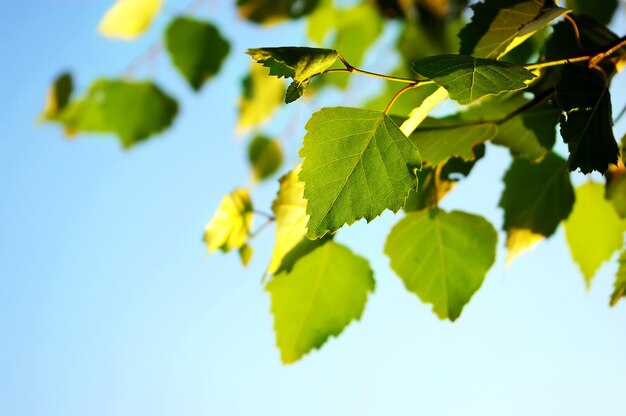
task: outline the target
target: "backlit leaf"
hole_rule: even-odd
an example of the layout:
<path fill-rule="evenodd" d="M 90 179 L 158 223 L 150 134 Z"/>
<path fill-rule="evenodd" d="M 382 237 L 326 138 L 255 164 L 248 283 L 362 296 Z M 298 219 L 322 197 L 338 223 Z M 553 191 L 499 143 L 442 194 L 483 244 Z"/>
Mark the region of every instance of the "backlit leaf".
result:
<path fill-rule="evenodd" d="M 73 80 L 70 73 L 63 73 L 56 78 L 50 87 L 48 93 L 44 110 L 41 116 L 41 120 L 51 120 L 60 115 L 70 101 L 73 89 Z"/>
<path fill-rule="evenodd" d="M 495 260 L 497 233 L 491 224 L 482 217 L 457 211 L 448 213 L 438 209 L 409 212 L 392 230 L 387 239 L 385 246 L 385 253 L 390 259 L 392 268 L 403 281 L 407 289 L 417 295 L 422 301 L 433 305 L 433 312 L 442 319 L 456 320 L 473 295 L 480 287 L 488 271 Z"/>
<path fill-rule="evenodd" d="M 205 228 L 204 237 L 209 253 L 219 250 L 226 252 L 237 249 L 240 249 L 246 245 L 253 222 L 253 207 L 248 190 L 244 188 L 237 188 L 223 198 L 217 210 Z M 244 265 L 248 255 L 245 251 L 241 255 Z"/>
<path fill-rule="evenodd" d="M 535 244 L 540 237 L 549 237 L 555 232 L 560 222 L 567 218 L 571 211 L 575 198 L 565 160 L 554 153 L 548 153 L 542 161 L 536 164 L 526 159 L 515 158 L 512 163 L 504 178 L 505 187 L 499 205 L 504 211 L 504 221 L 503 228 L 507 233 L 507 247 L 517 253 L 526 250 L 530 245 Z M 514 255 L 509 257 L 509 261 L 513 261 Z"/>
<path fill-rule="evenodd" d="M 117 0 L 113 6 L 109 9 L 99 24 L 99 32 L 106 37 L 127 40 L 135 39 L 147 30 L 158 13 L 162 5 L 163 0 Z"/>
<path fill-rule="evenodd" d="M 576 13 L 585 14 L 592 17 L 601 22 L 607 24 L 610 22 L 612 17 L 618 6 L 618 0 L 603 0 L 599 1 L 595 0 L 567 0 L 566 2 L 567 6 L 573 9 Z"/>
<path fill-rule="evenodd" d="M 615 306 L 619 301 L 622 297 L 626 297 L 626 251 L 623 251 L 620 256 L 619 261 L 618 270 L 616 274 L 616 279 L 614 285 L 614 290 L 611 296 L 610 303 L 611 306 Z"/>
<path fill-rule="evenodd" d="M 243 91 L 239 103 L 239 116 L 237 126 L 238 131 L 244 131 L 258 126 L 269 119 L 279 107 L 282 102 L 285 95 L 285 89 L 284 84 L 281 80 L 274 77 L 268 77 L 268 69 L 258 65 L 252 65 L 251 72 L 243 79 Z"/>
<path fill-rule="evenodd" d="M 526 81 L 532 80 L 535 76 L 525 68 L 505 62 L 486 59 L 475 58 L 471 56 L 450 54 L 427 57 L 414 62 L 413 69 L 416 73 L 430 79 L 447 90 L 451 98 L 462 104 L 468 104 L 485 96 L 510 91 L 522 90 L 527 87 Z"/>
<path fill-rule="evenodd" d="M 250 141 L 248 148 L 248 160 L 251 166 L 255 180 L 262 180 L 267 178 L 274 174 L 281 166 L 283 159 L 283 153 L 280 144 L 277 140 L 261 135 L 257 135 Z"/>
<path fill-rule="evenodd" d="M 610 258 L 615 251 L 622 247 L 623 243 L 624 224 L 618 216 L 610 202 L 606 201 L 604 197 L 604 188 L 600 183 L 589 182 L 576 188 L 576 201 L 573 211 L 564 224 L 566 237 L 573 259 L 579 266 L 585 278 L 588 287 L 595 273 L 602 263 Z"/>
<path fill-rule="evenodd" d="M 287 19 L 294 19 L 310 13 L 316 7 L 319 0 L 237 0 L 237 4 L 239 15 L 243 18 L 257 23 L 266 24 L 271 24 L 280 22 Z"/>
<path fill-rule="evenodd" d="M 146 81 L 130 81 L 115 79 L 102 79 L 94 81 L 85 97 L 69 103 L 57 119 L 68 129 L 79 132 L 96 133 L 113 133 L 118 135 L 123 146 L 127 148 L 169 127 L 177 114 L 178 108 L 177 102 L 164 93 L 156 84 Z"/>
<path fill-rule="evenodd" d="M 349 225 L 362 218 L 370 221 L 387 209 L 396 212 L 404 205 L 408 191 L 416 187 L 416 179 L 411 170 L 422 167 L 419 152 L 388 116 L 381 112 L 355 108 L 336 107 L 323 109 L 315 113 L 306 125 L 307 133 L 299 155 L 305 159 L 299 177 L 305 184 L 304 197 L 308 200 L 307 212 L 310 216 L 307 234 L 310 238 L 319 238 L 328 232 L 333 233 L 345 224 Z"/>
<path fill-rule="evenodd" d="M 165 31 L 165 45 L 174 65 L 186 79 L 194 90 L 199 90 L 206 81 L 218 73 L 230 49 L 228 41 L 221 36 L 217 28 L 213 24 L 186 17 L 178 17 L 172 21 Z"/>
<path fill-rule="evenodd" d="M 595 170 L 601 173 L 605 173 L 610 164 L 616 164 L 619 154 L 619 149 L 613 134 L 612 121 L 612 110 L 610 94 L 607 81 L 600 71 L 589 68 L 585 65 L 565 65 L 561 71 L 561 78 L 556 85 L 556 95 L 558 103 L 562 110 L 560 122 L 561 127 L 560 132 L 569 149 L 568 168 L 572 171 L 579 169 L 584 173 L 589 173 Z"/>
<path fill-rule="evenodd" d="M 470 125 L 451 125 L 442 120 L 428 119 L 420 125 L 410 137 L 410 139 L 419 150 L 423 161 L 427 162 L 431 166 L 438 165 L 445 162 L 452 157 L 459 157 L 466 161 L 474 159 L 474 154 L 472 150 L 477 144 L 482 143 L 494 137 L 497 132 L 497 126 L 489 123 Z"/>
<path fill-rule="evenodd" d="M 293 363 L 313 349 L 321 347 L 329 337 L 339 335 L 350 322 L 360 319 L 366 304 L 368 294 L 374 290 L 375 284 L 372 271 L 365 259 L 352 253 L 349 249 L 330 240 L 300 259 L 290 272 L 283 272 L 275 276 L 266 286 L 271 298 L 271 310 L 274 317 L 274 326 L 277 346 L 280 350 L 283 363 Z"/>

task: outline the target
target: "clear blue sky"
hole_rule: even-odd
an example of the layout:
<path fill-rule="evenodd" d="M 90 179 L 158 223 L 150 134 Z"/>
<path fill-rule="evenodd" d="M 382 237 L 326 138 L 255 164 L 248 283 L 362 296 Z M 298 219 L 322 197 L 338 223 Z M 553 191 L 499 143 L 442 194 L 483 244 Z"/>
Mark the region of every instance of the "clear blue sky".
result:
<path fill-rule="evenodd" d="M 224 193 L 250 181 L 244 158 L 244 143 L 233 136 L 239 81 L 249 62 L 243 51 L 248 47 L 306 43 L 300 26 L 278 27 L 263 34 L 265 41 L 259 45 L 259 32 L 251 25 L 235 21 L 230 1 L 214 1 L 209 15 L 235 43 L 223 72 L 198 95 L 192 94 L 162 55 L 155 66 L 144 67 L 142 74 L 155 76 L 167 90 L 181 99 L 182 111 L 171 131 L 125 153 L 112 137 L 86 136 L 67 142 L 56 127 L 34 125 L 50 80 L 63 69 L 73 70 L 81 90 L 96 76 L 116 76 L 158 36 L 165 22 L 187 2 L 169 1 L 154 29 L 136 43 L 110 42 L 98 36 L 95 27 L 110 1 L 50 0 L 1 1 L 0 138 L 0 414 L 9 415 L 344 415 L 418 414 L 431 415 L 562 415 L 617 414 L 622 411 L 626 376 L 626 301 L 614 309 L 607 306 L 616 267 L 615 258 L 598 272 L 591 291 L 586 292 L 581 274 L 570 259 L 562 231 L 505 270 L 501 235 L 498 261 L 456 324 L 441 321 L 394 277 L 382 252 L 385 235 L 397 218 L 386 214 L 366 228 L 362 223 L 341 232 L 338 238 L 371 260 L 378 286 L 361 321 L 294 366 L 283 366 L 276 351 L 268 298 L 259 284 L 271 246 L 271 232 L 259 238 L 251 268 L 241 269 L 236 255 L 207 257 L 201 231 Z M 483 213 L 499 228 L 503 213 L 496 208 L 508 157 L 502 149 L 490 148 L 488 158 L 444 203 L 445 208 Z M 306 114 L 319 104 L 311 103 L 285 113 L 267 131 L 284 135 L 294 161 Z M 272 182 L 253 191 L 259 206 L 268 206 L 277 187 Z M 331 94 L 325 103 L 349 104 L 351 99 Z M 286 119 L 299 111 L 302 119 L 294 130 Z M 626 97 L 618 96 L 614 108 L 621 109 Z"/>

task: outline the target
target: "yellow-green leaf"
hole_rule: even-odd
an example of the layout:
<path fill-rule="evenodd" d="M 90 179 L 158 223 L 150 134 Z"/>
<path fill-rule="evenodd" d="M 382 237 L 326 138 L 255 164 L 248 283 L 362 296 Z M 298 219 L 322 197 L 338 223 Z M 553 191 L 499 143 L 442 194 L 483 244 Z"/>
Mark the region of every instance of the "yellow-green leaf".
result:
<path fill-rule="evenodd" d="M 270 119 L 281 104 L 285 95 L 285 89 L 284 84 L 280 79 L 268 76 L 269 70 L 261 65 L 252 64 L 250 73 L 244 78 L 242 95 L 239 102 L 239 116 L 237 124 L 237 130 L 242 132 L 260 125 Z"/>
<path fill-rule="evenodd" d="M 349 249 L 332 241 L 328 241 L 297 261 L 291 272 L 280 272 L 265 286 L 271 297 L 271 310 L 274 317 L 274 326 L 277 346 L 280 350 L 282 362 L 288 364 L 294 362 L 313 349 L 321 347 L 329 337 L 339 335 L 350 322 L 360 319 L 366 304 L 368 294 L 374 290 L 375 284 L 372 271 L 365 259 L 352 253 Z"/>
<path fill-rule="evenodd" d="M 106 37 L 127 40 L 131 40 L 136 38 L 145 32 L 149 27 L 162 6 L 163 0 L 117 0 L 115 4 L 109 9 L 99 24 L 99 32 Z"/>
<path fill-rule="evenodd" d="M 239 249 L 245 245 L 248 240 L 253 221 L 253 207 L 248 190 L 244 188 L 237 188 L 223 198 L 216 212 L 205 228 L 204 240 L 207 245 L 209 253 L 219 250 L 226 252 L 235 249 Z M 242 260 L 248 255 L 244 253 Z"/>
<path fill-rule="evenodd" d="M 573 259 L 579 266 L 585 278 L 588 287 L 595 273 L 602 263 L 610 258 L 614 252 L 623 246 L 624 224 L 617 214 L 611 203 L 604 199 L 604 188 L 600 183 L 589 182 L 576 188 L 576 201 L 572 213 L 565 222 L 565 233 Z"/>
<path fill-rule="evenodd" d="M 619 260 L 618 270 L 616 274 L 616 279 L 614 285 L 614 290 L 611 296 L 610 303 L 611 306 L 615 306 L 619 301 L 622 297 L 626 297 L 626 250 L 621 253 Z"/>

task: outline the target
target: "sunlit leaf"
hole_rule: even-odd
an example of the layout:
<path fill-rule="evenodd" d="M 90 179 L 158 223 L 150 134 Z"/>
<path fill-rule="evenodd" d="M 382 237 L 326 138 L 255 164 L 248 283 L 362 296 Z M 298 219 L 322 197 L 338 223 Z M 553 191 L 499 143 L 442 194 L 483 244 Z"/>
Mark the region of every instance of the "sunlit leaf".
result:
<path fill-rule="evenodd" d="M 576 201 L 573 211 L 565 223 L 565 234 L 573 259 L 579 266 L 585 278 L 588 287 L 595 273 L 602 263 L 610 258 L 614 252 L 623 246 L 624 224 L 615 211 L 611 203 L 605 200 L 603 185 L 593 182 L 589 182 L 576 188 Z"/>
<path fill-rule="evenodd" d="M 626 251 L 623 251 L 619 258 L 619 266 L 618 270 L 616 274 L 616 279 L 614 285 L 614 290 L 611 296 L 610 301 L 610 306 L 615 306 L 619 301 L 622 297 L 626 297 Z"/>
<path fill-rule="evenodd" d="M 522 43 L 525 39 L 536 31 L 547 25 L 550 21 L 563 14 L 566 10 L 553 6 L 553 1 L 531 0 L 486 0 L 481 3 L 477 3 L 471 6 L 474 12 L 471 22 L 458 33 L 461 40 L 460 54 L 471 55 L 482 58 L 498 59 L 514 47 Z"/>
<path fill-rule="evenodd" d="M 294 19 L 310 13 L 316 7 L 319 0 L 237 0 L 237 8 L 241 17 L 256 23 L 267 24 L 277 23 L 287 19 Z"/>
<path fill-rule="evenodd" d="M 204 240 L 207 245 L 209 253 L 219 250 L 226 252 L 244 247 L 248 240 L 253 221 L 253 207 L 248 190 L 244 188 L 238 188 L 223 197 L 223 198 L 213 217 L 205 227 Z M 249 254 L 244 251 L 241 256 L 244 263 Z"/>
<path fill-rule="evenodd" d="M 60 115 L 70 101 L 73 89 L 73 79 L 70 73 L 63 73 L 56 78 L 50 87 L 48 93 L 44 110 L 41 116 L 41 120 L 52 120 Z"/>
<path fill-rule="evenodd" d="M 145 32 L 149 27 L 162 6 L 163 0 L 117 0 L 113 6 L 109 9 L 99 24 L 99 32 L 106 37 L 127 40 L 131 40 L 136 38 Z"/>
<path fill-rule="evenodd" d="M 463 308 L 482 284 L 487 272 L 495 260 L 497 233 L 491 224 L 482 217 L 457 211 L 449 213 L 437 209 L 408 213 L 392 230 L 387 239 L 385 246 L 385 253 L 390 259 L 391 267 L 403 281 L 407 289 L 417 295 L 422 301 L 433 305 L 433 312 L 442 319 L 456 320 L 460 315 Z"/>
<path fill-rule="evenodd" d="M 526 81 L 533 79 L 534 75 L 523 67 L 504 62 L 486 59 L 475 58 L 471 56 L 450 54 L 427 57 L 414 62 L 413 69 L 417 74 L 430 79 L 447 90 L 451 98 L 462 104 L 467 104 L 480 99 L 484 96 L 525 89 L 527 85 Z"/>
<path fill-rule="evenodd" d="M 239 116 L 237 126 L 237 130 L 242 131 L 256 127 L 271 118 L 274 113 L 282 103 L 285 95 L 285 89 L 284 84 L 281 80 L 274 77 L 268 77 L 268 69 L 258 65 L 252 65 L 250 73 L 244 78 L 242 95 L 239 102 Z"/>
<path fill-rule="evenodd" d="M 514 159 L 504 178 L 505 187 L 498 205 L 504 210 L 504 221 L 503 228 L 507 233 L 507 247 L 515 252 L 520 253 L 536 243 L 540 237 L 549 237 L 555 232 L 560 222 L 567 218 L 571 211 L 575 198 L 565 160 L 553 153 L 548 153 L 542 161 L 536 164 L 526 159 L 518 158 Z M 509 253 L 509 262 L 515 258 L 514 253 Z"/>
<path fill-rule="evenodd" d="M 186 79 L 194 90 L 199 90 L 206 81 L 218 73 L 230 49 L 230 43 L 221 36 L 216 26 L 210 23 L 186 17 L 178 17 L 171 22 L 165 33 L 165 45 L 174 65 Z"/>
<path fill-rule="evenodd" d="M 419 150 L 423 160 L 432 166 L 441 164 L 452 157 L 459 157 L 467 161 L 474 159 L 474 154 L 472 150 L 477 144 L 482 143 L 494 137 L 497 132 L 497 126 L 489 123 L 468 125 L 451 125 L 442 120 L 428 119 L 420 125 L 410 137 L 410 139 Z"/>
<path fill-rule="evenodd" d="M 594 18 L 603 23 L 608 24 L 617 8 L 618 4 L 618 0 L 603 0 L 599 1 L 595 0 L 567 0 L 566 2 L 567 6 L 573 9 L 576 13 L 585 14 Z"/>
<path fill-rule="evenodd" d="M 619 154 L 619 149 L 613 134 L 612 121 L 612 111 L 610 94 L 605 76 L 598 70 L 590 69 L 585 65 L 565 65 L 561 72 L 561 78 L 556 85 L 556 95 L 558 103 L 563 110 L 560 121 L 561 128 L 560 132 L 569 149 L 568 168 L 572 171 L 579 169 L 584 173 L 589 173 L 595 170 L 601 173 L 605 173 L 610 164 L 616 164 Z"/>
<path fill-rule="evenodd" d="M 79 132 L 96 133 L 114 133 L 119 137 L 123 146 L 128 148 L 169 127 L 177 114 L 178 108 L 177 102 L 164 93 L 156 84 L 146 81 L 130 81 L 114 79 L 101 79 L 94 82 L 85 96 L 67 105 L 57 119 L 68 129 Z"/>
<path fill-rule="evenodd" d="M 244 244 L 244 245 L 240 247 L 238 251 L 242 264 L 244 267 L 248 266 L 248 265 L 252 258 L 254 253 L 254 251 L 252 247 L 246 244 Z"/>
<path fill-rule="evenodd" d="M 281 166 L 283 159 L 283 154 L 281 146 L 277 140 L 261 135 L 257 135 L 250 141 L 248 148 L 248 160 L 251 166 L 255 180 L 263 180 L 273 175 Z"/>
<path fill-rule="evenodd" d="M 271 298 L 271 310 L 274 317 L 274 326 L 277 346 L 280 350 L 283 363 L 293 363 L 313 349 L 321 347 L 329 337 L 339 335 L 350 322 L 360 319 L 366 304 L 368 294 L 374 290 L 375 283 L 368 262 L 342 245 L 329 241 L 300 259 L 290 272 L 283 272 L 275 276 L 266 286 Z"/>
<path fill-rule="evenodd" d="M 381 112 L 355 108 L 336 107 L 323 109 L 315 113 L 306 125 L 307 133 L 299 155 L 305 159 L 299 177 L 305 184 L 304 197 L 308 200 L 307 212 L 310 216 L 307 234 L 310 238 L 319 238 L 328 232 L 333 233 L 345 224 L 350 224 L 362 218 L 370 221 L 387 209 L 396 212 L 403 206 L 408 192 L 417 185 L 412 169 L 422 167 L 419 152 L 388 116 Z"/>

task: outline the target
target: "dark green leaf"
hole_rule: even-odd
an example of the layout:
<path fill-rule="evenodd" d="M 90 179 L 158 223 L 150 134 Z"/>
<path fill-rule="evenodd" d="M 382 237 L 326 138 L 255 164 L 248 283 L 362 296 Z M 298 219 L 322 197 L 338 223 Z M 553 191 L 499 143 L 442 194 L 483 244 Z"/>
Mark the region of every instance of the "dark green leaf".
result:
<path fill-rule="evenodd" d="M 266 289 L 271 295 L 271 310 L 274 317 L 274 326 L 277 346 L 280 350 L 283 363 L 293 363 L 313 349 L 321 347 L 329 337 L 339 335 L 350 322 L 360 319 L 366 304 L 368 294 L 374 290 L 375 283 L 373 277 L 373 273 L 365 259 L 352 253 L 349 249 L 332 241 L 328 241 L 297 261 L 291 271 L 279 273 L 267 284 Z"/>
<path fill-rule="evenodd" d="M 607 184 L 606 191 L 606 197 L 613 205 L 616 211 L 621 218 L 626 218 L 626 173 L 622 172 L 622 174 Z"/>
<path fill-rule="evenodd" d="M 573 9 L 576 13 L 585 14 L 594 18 L 603 23 L 608 24 L 617 8 L 618 4 L 618 0 L 567 0 L 566 2 L 567 6 Z"/>
<path fill-rule="evenodd" d="M 432 304 L 434 312 L 442 319 L 456 320 L 473 295 L 481 286 L 487 272 L 495 260 L 497 233 L 491 224 L 482 217 L 457 211 L 449 213 L 436 209 L 408 213 L 404 219 L 394 226 L 385 243 L 385 253 L 390 259 L 392 268 L 400 277 L 408 290 L 416 294 L 423 302 Z"/>
<path fill-rule="evenodd" d="M 305 81 L 304 83 L 293 80 L 289 86 L 286 91 L 285 98 L 285 103 L 288 104 L 296 100 L 302 96 L 306 88 L 307 83 Z"/>
<path fill-rule="evenodd" d="M 614 290 L 611 296 L 610 303 L 611 306 L 615 306 L 619 301 L 622 297 L 626 297 L 626 251 L 623 251 L 620 256 L 619 261 L 619 266 L 618 270 L 616 274 L 616 279 L 614 285 Z"/>
<path fill-rule="evenodd" d="M 127 148 L 165 129 L 170 126 L 178 111 L 178 106 L 176 101 L 168 96 L 154 83 L 145 81 L 139 82 L 111 79 L 101 79 L 95 81 L 91 86 L 86 96 L 69 104 L 57 119 L 68 129 L 72 131 L 95 133 L 113 133 L 118 135 L 123 146 Z"/>
<path fill-rule="evenodd" d="M 421 59 L 413 63 L 413 70 L 418 74 L 430 79 L 447 90 L 451 98 L 462 104 L 468 104 L 485 96 L 510 91 L 521 90 L 527 88 L 527 81 L 536 77 L 525 68 L 505 62 L 476 58 L 465 55 L 439 55 Z"/>
<path fill-rule="evenodd" d="M 526 159 L 514 159 L 504 178 L 505 187 L 498 205 L 504 210 L 504 221 L 503 228 L 507 233 L 507 246 L 514 256 L 527 247 L 518 247 L 525 243 L 514 237 L 522 230 L 541 237 L 549 237 L 554 233 L 561 221 L 567 218 L 572 209 L 575 198 L 565 160 L 550 151 L 540 163 L 535 164 Z"/>
<path fill-rule="evenodd" d="M 474 160 L 474 154 L 472 150 L 477 144 L 482 143 L 494 137 L 497 132 L 497 125 L 488 123 L 467 125 L 450 125 L 443 120 L 427 119 L 411 134 L 410 139 L 419 150 L 423 161 L 428 162 L 430 166 L 438 165 L 445 162 L 452 157 L 459 157 L 466 161 Z"/>
<path fill-rule="evenodd" d="M 267 24 L 273 24 L 288 19 L 295 19 L 310 13 L 317 5 L 320 0 L 237 0 L 237 5 L 240 17 L 256 23 Z"/>
<path fill-rule="evenodd" d="M 585 65 L 565 65 L 561 72 L 561 78 L 556 85 L 556 94 L 558 103 L 562 110 L 560 121 L 561 129 L 561 135 L 569 150 L 568 167 L 571 172 L 579 168 L 584 174 L 596 171 L 603 173 L 607 170 L 610 164 L 616 164 L 619 154 L 619 150 L 613 134 L 612 123 L 612 112 L 610 94 L 607 81 L 600 71 L 589 68 Z"/>
<path fill-rule="evenodd" d="M 219 72 L 223 62 L 230 51 L 230 44 L 220 34 L 216 26 L 210 23 L 186 17 L 178 17 L 171 22 L 165 32 L 165 46 L 175 66 L 185 78 L 194 90 L 199 90 L 206 81 Z"/>
<path fill-rule="evenodd" d="M 262 180 L 267 178 L 274 174 L 279 168 L 281 166 L 283 159 L 283 154 L 282 149 L 278 141 L 262 135 L 257 135 L 250 141 L 248 149 L 248 160 L 252 168 L 253 173 L 255 180 Z"/>
<path fill-rule="evenodd" d="M 333 233 L 345 224 L 350 224 L 362 218 L 370 221 L 387 209 L 396 212 L 404 205 L 408 192 L 416 187 L 416 179 L 411 170 L 422 167 L 419 152 L 388 116 L 381 112 L 362 109 L 337 107 L 323 109 L 314 114 L 306 126 L 307 132 L 300 154 L 304 159 L 303 167 L 299 177 L 305 184 L 304 197 L 308 200 L 307 212 L 310 216 L 307 235 L 311 238 L 319 238 L 328 232 Z"/>
<path fill-rule="evenodd" d="M 44 110 L 41 116 L 41 120 L 54 120 L 65 108 L 70 101 L 73 90 L 73 79 L 71 74 L 66 72 L 57 77 L 49 89 Z"/>

